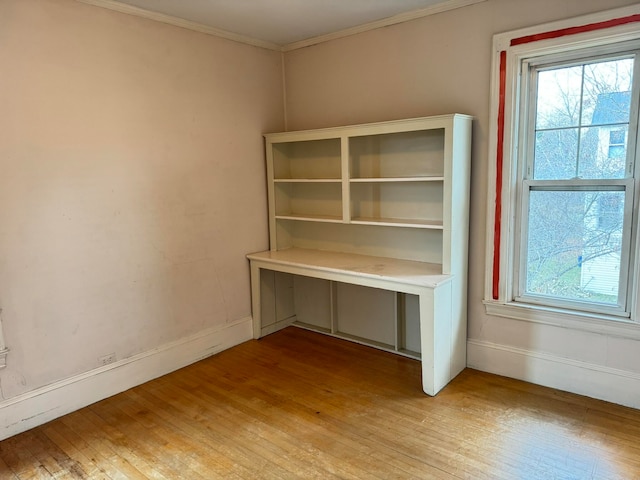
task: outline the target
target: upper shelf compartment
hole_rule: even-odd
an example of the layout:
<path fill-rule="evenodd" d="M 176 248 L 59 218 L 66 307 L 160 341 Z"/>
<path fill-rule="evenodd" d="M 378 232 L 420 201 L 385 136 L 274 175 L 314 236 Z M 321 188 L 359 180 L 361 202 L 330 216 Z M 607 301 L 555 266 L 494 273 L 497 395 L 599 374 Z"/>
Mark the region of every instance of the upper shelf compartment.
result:
<path fill-rule="evenodd" d="M 354 253 L 366 253 L 375 256 L 398 258 L 441 264 L 443 273 L 455 272 L 467 253 L 460 248 L 466 240 L 468 192 L 468 175 L 472 118 L 466 115 L 452 114 L 355 125 L 265 134 L 270 244 L 271 250 L 281 250 L 294 247 Z"/>
<path fill-rule="evenodd" d="M 273 144 L 273 170 L 274 180 L 288 181 L 286 180 L 299 181 L 303 180 L 318 181 L 334 180 L 341 181 L 341 138 L 330 138 L 329 139 L 298 141 Z"/>
<path fill-rule="evenodd" d="M 438 129 L 422 130 L 374 135 L 356 136 L 349 138 L 349 159 L 350 177 L 352 181 L 365 180 L 405 179 L 414 181 L 421 178 L 427 179 L 432 178 L 442 179 L 444 172 L 444 151 L 445 131 L 443 127 Z"/>

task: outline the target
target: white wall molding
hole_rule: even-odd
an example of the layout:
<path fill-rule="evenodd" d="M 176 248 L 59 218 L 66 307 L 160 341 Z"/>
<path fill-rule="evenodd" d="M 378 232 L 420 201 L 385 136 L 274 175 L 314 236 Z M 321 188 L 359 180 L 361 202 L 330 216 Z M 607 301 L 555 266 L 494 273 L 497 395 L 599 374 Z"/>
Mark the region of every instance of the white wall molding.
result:
<path fill-rule="evenodd" d="M 503 303 L 490 300 L 484 302 L 485 310 L 488 315 L 546 325 L 622 338 L 640 340 L 640 323 L 621 317 L 585 312 L 573 311 L 550 307 L 513 302 L 509 303 Z"/>
<path fill-rule="evenodd" d="M 350 28 L 288 44 L 282 47 L 283 52 L 290 51 L 341 38 L 409 21 L 459 8 L 468 6 L 486 1 L 487 0 L 446 0 L 446 1 L 432 5 L 428 7 L 396 15 Z"/>
<path fill-rule="evenodd" d="M 271 50 L 280 51 L 281 46 L 265 41 L 260 40 L 213 27 L 173 16 L 155 12 L 126 4 L 112 0 L 75 0 L 79 2 L 127 14 L 195 31 L 223 38 L 229 40 Z"/>
<path fill-rule="evenodd" d="M 211 328 L 199 333 L 161 346 L 154 349 L 78 375 L 0 402 L 0 440 L 7 438 L 143 383 L 171 372 L 251 339 L 253 332 L 251 316 L 235 322 Z"/>
<path fill-rule="evenodd" d="M 554 355 L 479 340 L 469 339 L 467 343 L 467 366 L 479 370 L 525 381 L 635 408 L 640 408 L 640 373 L 633 372 L 575 360 Z"/>
<path fill-rule="evenodd" d="M 486 1 L 487 0 L 446 0 L 428 7 L 403 13 L 375 21 L 323 35 L 318 36 L 285 45 L 280 45 L 224 30 L 173 16 L 155 12 L 126 4 L 115 0 L 75 0 L 79 2 L 128 14 L 191 30 L 266 49 L 286 52 L 380 28 L 409 21 Z"/>

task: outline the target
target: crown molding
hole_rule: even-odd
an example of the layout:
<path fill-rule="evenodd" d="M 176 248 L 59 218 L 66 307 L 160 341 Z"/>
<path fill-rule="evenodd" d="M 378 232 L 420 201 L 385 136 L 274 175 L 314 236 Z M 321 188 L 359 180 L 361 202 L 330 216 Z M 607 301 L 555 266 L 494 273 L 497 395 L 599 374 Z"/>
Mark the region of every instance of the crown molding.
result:
<path fill-rule="evenodd" d="M 229 40 L 249 45 L 276 51 L 286 52 L 369 31 L 460 8 L 483 2 L 488 0 L 448 0 L 425 8 L 403 13 L 372 22 L 323 35 L 287 44 L 283 46 L 270 42 L 243 35 L 169 15 L 159 13 L 133 6 L 114 0 L 76 0 L 78 2 L 127 14 L 223 38 Z"/>
<path fill-rule="evenodd" d="M 286 52 L 353 35 L 421 18 L 487 1 L 488 0 L 446 0 L 446 1 L 424 8 L 403 13 L 346 29 L 288 44 L 282 47 L 282 51 Z"/>
<path fill-rule="evenodd" d="M 78 2 L 123 13 L 175 26 L 241 43 L 271 50 L 279 51 L 283 50 L 281 46 L 270 42 L 264 41 L 247 36 L 231 32 L 166 14 L 159 13 L 125 4 L 114 0 L 76 0 Z"/>

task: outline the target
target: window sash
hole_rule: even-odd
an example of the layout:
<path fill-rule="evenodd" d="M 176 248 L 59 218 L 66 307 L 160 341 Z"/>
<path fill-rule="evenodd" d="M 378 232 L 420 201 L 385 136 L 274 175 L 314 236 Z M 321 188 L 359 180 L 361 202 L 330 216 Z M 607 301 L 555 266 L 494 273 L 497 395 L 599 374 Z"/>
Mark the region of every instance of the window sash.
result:
<path fill-rule="evenodd" d="M 573 179 L 569 180 L 526 180 L 522 183 L 520 236 L 515 276 L 516 280 L 514 301 L 518 302 L 535 304 L 618 316 L 628 318 L 630 314 L 628 298 L 630 271 L 631 224 L 633 213 L 634 183 L 633 179 L 611 180 L 590 180 Z M 538 295 L 526 291 L 527 273 L 529 210 L 529 199 L 532 191 L 567 192 L 624 192 L 623 226 L 622 230 L 620 268 L 618 291 L 618 300 L 616 305 L 587 301 L 575 300 L 547 295 Z"/>

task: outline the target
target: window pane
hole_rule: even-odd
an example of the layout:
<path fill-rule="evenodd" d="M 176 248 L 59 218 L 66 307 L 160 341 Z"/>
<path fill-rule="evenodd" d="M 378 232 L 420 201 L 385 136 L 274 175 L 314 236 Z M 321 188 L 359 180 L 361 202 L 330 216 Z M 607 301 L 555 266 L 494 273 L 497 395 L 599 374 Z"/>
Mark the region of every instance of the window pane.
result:
<path fill-rule="evenodd" d="M 628 126 L 622 127 L 602 126 L 581 129 L 579 172 L 579 177 L 586 179 L 619 179 L 625 177 L 626 169 L 626 133 Z"/>
<path fill-rule="evenodd" d="M 582 125 L 622 123 L 629 123 L 632 72 L 633 68 L 633 58 L 625 59 L 595 63 L 585 65 L 584 76 L 584 87 L 582 111 Z"/>
<path fill-rule="evenodd" d="M 536 104 L 536 129 L 541 129 L 579 126 L 581 98 L 582 66 L 572 67 L 541 71 L 538 75 L 538 88 Z"/>
<path fill-rule="evenodd" d="M 535 190 L 530 192 L 529 221 L 526 266 L 526 293 L 570 300 L 586 301 L 617 305 L 620 273 L 622 229 L 624 205 L 624 191 L 553 191 Z"/>
<path fill-rule="evenodd" d="M 536 132 L 535 140 L 534 167 L 534 171 L 533 178 L 542 180 L 553 179 L 567 179 L 574 178 L 577 174 L 578 129 L 549 130 Z"/>
<path fill-rule="evenodd" d="M 633 57 L 537 71 L 538 85 L 535 98 L 536 117 L 533 179 L 559 180 L 575 178 L 594 179 L 617 179 L 626 177 L 626 135 L 630 117 Z"/>

